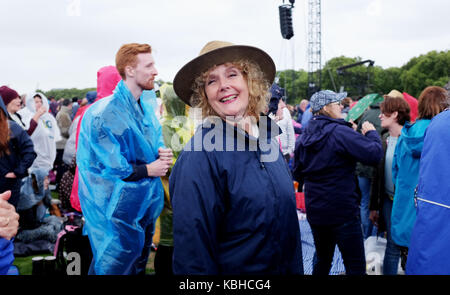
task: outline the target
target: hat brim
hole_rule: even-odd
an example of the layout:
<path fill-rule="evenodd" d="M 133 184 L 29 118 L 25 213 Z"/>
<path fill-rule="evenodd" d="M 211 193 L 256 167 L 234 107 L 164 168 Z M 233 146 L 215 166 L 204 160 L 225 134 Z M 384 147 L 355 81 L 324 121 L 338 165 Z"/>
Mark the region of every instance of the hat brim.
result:
<path fill-rule="evenodd" d="M 264 51 L 255 47 L 242 45 L 234 45 L 230 46 L 222 47 L 208 52 L 193 59 L 180 69 L 176 75 L 173 82 L 175 92 L 184 102 L 190 106 L 192 106 L 190 101 L 192 93 L 193 93 L 192 88 L 194 81 L 200 74 L 214 66 L 243 59 L 256 63 L 260 67 L 266 78 L 268 83 L 272 85 L 276 72 L 276 67 L 271 57 Z"/>

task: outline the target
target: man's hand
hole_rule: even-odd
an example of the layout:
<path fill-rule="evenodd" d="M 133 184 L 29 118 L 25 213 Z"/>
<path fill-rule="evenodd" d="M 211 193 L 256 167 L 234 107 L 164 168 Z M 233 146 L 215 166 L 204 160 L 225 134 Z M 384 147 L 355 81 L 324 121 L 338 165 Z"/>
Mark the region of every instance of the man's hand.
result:
<path fill-rule="evenodd" d="M 11 195 L 11 191 L 6 191 L 0 195 L 0 237 L 4 238 L 9 240 L 17 234 L 19 224 L 18 219 L 19 221 L 19 216 L 16 212 L 15 207 L 7 202 Z"/>
<path fill-rule="evenodd" d="M 160 148 L 158 149 L 159 159 L 160 159 L 164 161 L 168 161 L 172 162 L 173 154 L 172 155 L 172 150 L 169 148 L 163 149 L 165 148 Z"/>
<path fill-rule="evenodd" d="M 153 177 L 160 177 L 165 176 L 168 170 L 171 166 L 171 159 L 170 161 L 158 159 L 157 160 L 151 163 L 146 165 L 147 169 L 148 176 Z"/>

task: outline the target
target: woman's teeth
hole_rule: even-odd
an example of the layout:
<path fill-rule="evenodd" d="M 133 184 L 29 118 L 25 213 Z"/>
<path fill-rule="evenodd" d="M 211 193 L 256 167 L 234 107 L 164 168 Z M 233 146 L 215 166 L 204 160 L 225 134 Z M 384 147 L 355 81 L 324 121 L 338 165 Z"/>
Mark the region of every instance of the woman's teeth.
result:
<path fill-rule="evenodd" d="M 220 100 L 222 102 L 226 102 L 230 100 L 234 99 L 238 96 L 237 95 L 233 95 L 228 97 L 227 97 Z"/>

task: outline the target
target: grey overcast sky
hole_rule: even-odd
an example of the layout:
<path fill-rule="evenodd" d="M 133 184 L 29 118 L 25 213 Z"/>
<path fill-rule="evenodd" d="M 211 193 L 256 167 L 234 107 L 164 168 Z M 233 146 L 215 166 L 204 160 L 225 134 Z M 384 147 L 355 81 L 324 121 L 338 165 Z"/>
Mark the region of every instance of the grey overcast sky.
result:
<path fill-rule="evenodd" d="M 148 43 L 152 46 L 160 79 L 170 82 L 184 64 L 196 56 L 204 45 L 210 40 L 222 40 L 259 47 L 271 55 L 279 70 L 290 68 L 307 70 L 307 38 L 308 0 L 297 0 L 293 11 L 294 37 L 289 41 L 282 39 L 279 25 L 278 6 L 284 4 L 281 0 L 64 0 L 0 0 L 0 66 L 0 84 L 10 86 L 22 94 L 38 88 L 47 91 L 53 88 L 79 88 L 96 87 L 96 72 L 101 66 L 114 65 L 115 53 L 122 44 L 133 42 Z M 322 0 L 322 65 L 331 58 L 342 55 L 374 60 L 375 64 L 385 68 L 404 65 L 410 58 L 435 50 L 450 50 L 450 0 Z"/>

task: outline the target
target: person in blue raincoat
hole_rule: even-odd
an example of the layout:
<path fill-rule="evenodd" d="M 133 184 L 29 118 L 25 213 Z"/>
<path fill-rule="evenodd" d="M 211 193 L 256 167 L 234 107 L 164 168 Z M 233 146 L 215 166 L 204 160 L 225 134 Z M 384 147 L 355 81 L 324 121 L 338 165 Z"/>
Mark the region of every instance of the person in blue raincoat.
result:
<path fill-rule="evenodd" d="M 173 264 L 173 274 L 303 274 L 300 234 L 292 176 L 280 150 L 276 137 L 281 129 L 267 116 L 259 115 L 265 111 L 269 97 L 269 89 L 275 75 L 275 66 L 269 55 L 258 48 L 213 40 L 204 46 L 199 56 L 188 63 L 178 72 L 174 80 L 174 88 L 177 94 L 186 104 L 201 108 L 204 120 L 179 156 L 172 170 L 169 180 L 169 189 L 173 210 L 173 237 L 174 241 Z"/>
<path fill-rule="evenodd" d="M 396 245 L 403 247 L 402 251 L 403 265 L 407 256 L 407 249 L 409 246 L 412 229 L 414 225 L 416 217 L 416 210 L 414 200 L 414 191 L 418 183 L 420 161 L 426 129 L 430 123 L 431 119 L 445 109 L 447 105 L 447 93 L 445 89 L 437 86 L 429 86 L 423 90 L 419 97 L 418 104 L 419 114 L 414 124 L 406 123 L 398 140 L 395 150 L 392 167 L 392 176 L 395 187 L 395 191 L 391 216 L 391 229 L 392 239 Z"/>
<path fill-rule="evenodd" d="M 164 148 L 161 132 L 161 127 L 155 116 L 151 103 L 151 96 L 144 95 L 142 91 L 154 89 L 154 78 L 158 73 L 156 69 L 150 45 L 132 43 L 123 45 L 116 55 L 116 66 L 123 79 L 118 84 L 112 95 L 96 102 L 87 110 L 82 120 L 76 157 L 79 170 L 79 195 L 81 208 L 86 220 L 84 229 L 89 238 L 93 253 L 93 260 L 88 274 L 144 274 L 150 251 L 155 222 L 162 209 L 163 203 L 163 188 L 159 177 L 166 174 L 172 162 L 172 151 Z"/>
<path fill-rule="evenodd" d="M 426 131 L 420 163 L 420 167 L 418 187 L 416 196 L 417 208 L 417 214 L 414 226 L 412 230 L 406 268 L 406 275 L 450 275 L 450 253 L 449 249 L 450 241 L 450 164 L 450 131 L 450 108 L 433 118 Z"/>

